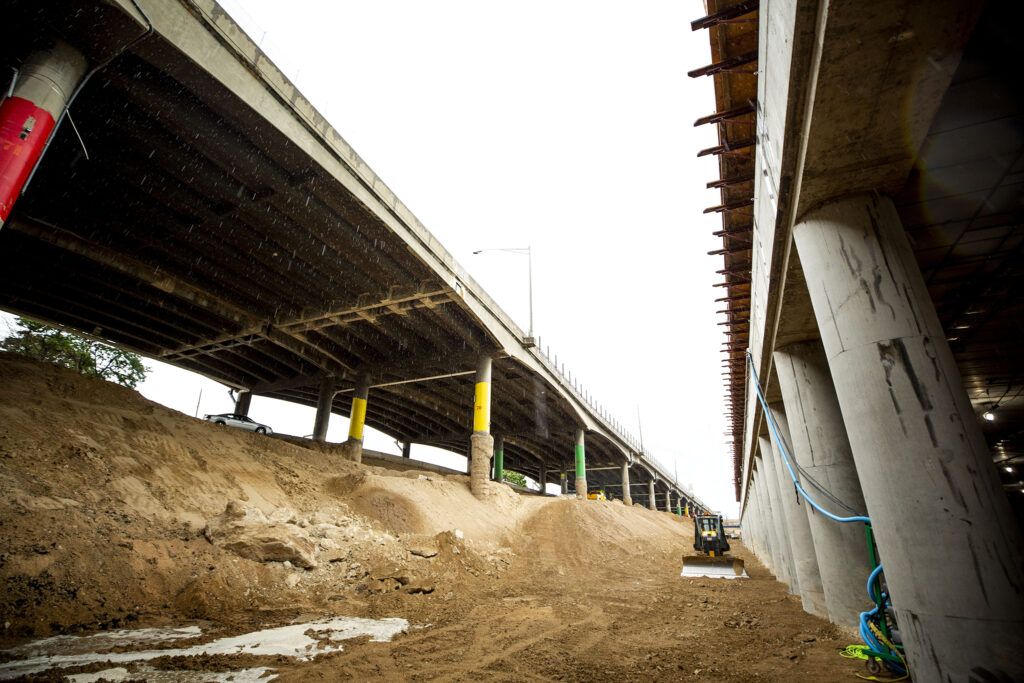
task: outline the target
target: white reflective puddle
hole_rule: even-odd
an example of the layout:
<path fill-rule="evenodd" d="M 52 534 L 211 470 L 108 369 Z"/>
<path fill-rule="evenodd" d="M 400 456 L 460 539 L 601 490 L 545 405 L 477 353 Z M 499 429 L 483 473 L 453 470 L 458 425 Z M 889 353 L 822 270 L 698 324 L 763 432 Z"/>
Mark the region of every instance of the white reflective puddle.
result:
<path fill-rule="evenodd" d="M 175 629 L 156 629 L 124 630 L 85 636 L 56 636 L 3 651 L 4 655 L 19 659 L 0 664 L 0 680 L 35 674 L 51 669 L 107 662 L 113 665 L 142 662 L 162 657 L 245 654 L 292 657 L 299 661 L 308 661 L 319 655 L 342 650 L 341 641 L 367 635 L 372 641 L 386 642 L 409 627 L 407 620 L 400 618 L 372 619 L 337 617 L 268 629 L 182 648 L 160 648 L 127 652 L 110 652 L 111 648 L 149 644 L 154 646 L 202 636 L 201 628 L 195 626 Z M 197 671 L 166 671 L 143 667 L 132 673 L 122 667 L 113 667 L 104 672 L 68 675 L 67 679 L 76 683 L 88 683 L 104 678 L 111 681 L 144 678 L 151 681 L 241 681 L 272 680 L 272 676 L 264 678 L 270 669 L 262 668 L 220 673 Z"/>

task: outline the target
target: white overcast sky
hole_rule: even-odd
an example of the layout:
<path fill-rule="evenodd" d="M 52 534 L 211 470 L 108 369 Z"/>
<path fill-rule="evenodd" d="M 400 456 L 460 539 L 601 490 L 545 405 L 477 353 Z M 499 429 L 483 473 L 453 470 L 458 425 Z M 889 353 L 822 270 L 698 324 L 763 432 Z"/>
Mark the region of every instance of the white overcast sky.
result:
<path fill-rule="evenodd" d="M 722 258 L 706 255 L 719 246 L 720 217 L 701 213 L 720 199 L 705 183 L 718 177 L 714 158 L 696 159 L 697 150 L 719 144 L 713 127 L 693 128 L 694 120 L 715 110 L 711 79 L 691 80 L 685 72 L 711 62 L 707 31 L 692 32 L 688 22 L 706 13 L 700 0 L 503 2 L 423 0 L 222 0 L 222 4 L 403 202 L 524 330 L 528 327 L 527 264 L 524 256 L 499 252 L 472 255 L 476 249 L 531 246 L 533 253 L 534 327 L 541 340 L 612 414 L 636 434 L 639 408 L 644 445 L 665 463 L 678 463 L 678 481 L 714 508 L 735 515 L 731 454 L 727 446 L 721 348 L 724 316 L 715 315 Z M 145 395 L 193 415 L 201 384 L 204 392 L 200 412 L 226 412 L 233 407 L 224 388 L 166 368 L 156 371 L 141 389 Z M 298 434 L 312 432 L 312 410 L 256 398 L 250 415 L 278 430 Z M 334 415 L 328 439 L 344 440 L 348 420 Z M 367 447 L 397 452 L 390 439 L 368 437 Z"/>

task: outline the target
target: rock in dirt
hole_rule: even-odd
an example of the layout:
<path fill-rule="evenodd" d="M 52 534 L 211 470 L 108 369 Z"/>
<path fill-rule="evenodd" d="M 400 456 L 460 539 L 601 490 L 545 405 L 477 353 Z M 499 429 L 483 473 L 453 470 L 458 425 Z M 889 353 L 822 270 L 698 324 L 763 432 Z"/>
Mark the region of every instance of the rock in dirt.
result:
<path fill-rule="evenodd" d="M 315 545 L 299 526 L 288 523 L 271 521 L 257 508 L 251 504 L 240 500 L 234 500 L 229 502 L 224 512 L 208 520 L 204 533 L 211 543 L 245 558 L 261 562 L 290 562 L 295 566 L 312 569 L 317 566 L 314 556 Z"/>
<path fill-rule="evenodd" d="M 404 587 L 404 592 L 411 594 L 429 594 L 434 592 L 435 588 L 434 584 L 428 581 L 414 580 Z"/>
<path fill-rule="evenodd" d="M 412 555 L 423 558 L 430 558 L 436 556 L 438 552 L 437 548 L 429 546 L 414 546 L 409 548 L 409 551 Z"/>

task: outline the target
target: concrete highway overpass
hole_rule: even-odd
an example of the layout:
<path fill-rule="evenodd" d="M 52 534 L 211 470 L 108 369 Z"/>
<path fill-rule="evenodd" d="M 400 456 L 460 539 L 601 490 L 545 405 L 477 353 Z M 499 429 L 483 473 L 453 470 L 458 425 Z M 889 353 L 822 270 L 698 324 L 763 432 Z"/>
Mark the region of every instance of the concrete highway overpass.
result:
<path fill-rule="evenodd" d="M 253 394 L 318 407 L 314 434 L 323 439 L 329 413 L 349 416 L 356 405 L 350 440 L 357 458 L 364 423 L 406 444 L 427 444 L 469 456 L 476 442 L 475 474 L 487 478 L 494 438 L 505 467 L 533 478 L 581 493 L 588 487 L 650 506 L 707 510 L 700 498 L 674 483 L 673 473 L 647 452 L 504 313 L 223 10 L 212 0 L 23 1 L 5 4 L 4 73 L 16 73 L 4 110 L 4 201 L 0 234 L 0 308 L 56 324 L 207 376 L 240 392 L 237 410 L 244 413 Z M 42 154 L 38 165 L 23 160 Z"/>
<path fill-rule="evenodd" d="M 1016 68 L 1022 11 L 1018 3 L 824 0 L 710 0 L 693 30 L 708 30 L 712 61 L 689 75 L 716 80 L 716 108 L 696 124 L 717 126 L 721 145 L 700 152 L 718 157 L 721 175 L 707 184 L 721 190 L 721 202 L 707 210 L 722 214 L 723 302 L 729 333 L 725 359 L 744 538 L 810 611 L 847 625 L 856 625 L 859 610 L 870 607 L 864 588 L 869 569 L 863 522 L 836 524 L 797 499 L 786 461 L 793 462 L 798 480 L 831 512 L 842 517 L 869 516 L 914 680 L 1024 680 L 1024 558 L 1020 529 L 1024 499 L 1024 347 L 1021 343 L 1024 272 L 1024 101 Z"/>

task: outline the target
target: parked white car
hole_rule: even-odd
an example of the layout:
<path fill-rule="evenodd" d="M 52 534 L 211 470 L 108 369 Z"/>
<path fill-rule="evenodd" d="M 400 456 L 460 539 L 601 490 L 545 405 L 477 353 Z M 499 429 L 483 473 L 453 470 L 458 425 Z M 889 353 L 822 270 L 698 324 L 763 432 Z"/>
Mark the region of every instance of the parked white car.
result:
<path fill-rule="evenodd" d="M 272 429 L 268 426 L 264 424 L 258 423 L 246 416 L 237 414 L 207 414 L 203 418 L 216 424 L 232 426 L 262 434 L 268 434 L 273 433 Z"/>

